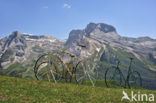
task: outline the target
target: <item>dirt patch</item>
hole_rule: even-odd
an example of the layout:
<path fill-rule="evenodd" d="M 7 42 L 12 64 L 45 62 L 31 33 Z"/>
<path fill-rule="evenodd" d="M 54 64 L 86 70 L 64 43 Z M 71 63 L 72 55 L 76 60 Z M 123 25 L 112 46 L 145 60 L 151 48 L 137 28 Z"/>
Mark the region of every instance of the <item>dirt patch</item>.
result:
<path fill-rule="evenodd" d="M 4 100 L 6 97 L 5 96 L 0 94 L 0 100 Z"/>
<path fill-rule="evenodd" d="M 29 98 L 23 98 L 23 101 L 31 101 L 31 99 Z"/>

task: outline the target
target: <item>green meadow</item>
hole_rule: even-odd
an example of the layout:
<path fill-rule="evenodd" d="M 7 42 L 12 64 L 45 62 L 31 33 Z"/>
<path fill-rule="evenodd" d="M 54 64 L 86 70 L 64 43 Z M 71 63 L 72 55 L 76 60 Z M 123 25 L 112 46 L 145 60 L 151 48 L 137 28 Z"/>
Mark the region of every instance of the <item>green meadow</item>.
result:
<path fill-rule="evenodd" d="M 3 76 L 1 74 L 0 79 L 0 103 L 129 103 L 128 99 L 121 102 L 121 99 L 123 95 L 122 93 L 123 89 L 129 96 L 131 93 L 131 91 L 133 91 L 138 94 L 138 90 L 141 93 L 152 94 L 156 95 L 156 91 L 155 90 L 139 89 L 133 89 L 113 88 L 107 88 L 101 83 L 97 83 L 97 86 L 93 87 L 88 85 L 79 85 L 67 83 L 56 83 L 44 81 L 31 80 L 27 79 L 23 79 L 15 77 Z"/>

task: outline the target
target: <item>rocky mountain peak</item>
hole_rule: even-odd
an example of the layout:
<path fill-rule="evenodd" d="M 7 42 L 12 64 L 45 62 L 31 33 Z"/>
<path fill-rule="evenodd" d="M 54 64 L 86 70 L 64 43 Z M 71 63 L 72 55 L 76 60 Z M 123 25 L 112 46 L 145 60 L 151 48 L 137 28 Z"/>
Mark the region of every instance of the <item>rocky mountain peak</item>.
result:
<path fill-rule="evenodd" d="M 93 23 L 89 23 L 85 29 L 86 34 L 89 34 L 95 30 L 97 26 L 97 24 Z"/>
<path fill-rule="evenodd" d="M 69 34 L 68 40 L 67 40 L 65 45 L 71 45 L 72 43 L 73 42 L 77 39 L 85 34 L 83 30 L 72 30 Z"/>
<path fill-rule="evenodd" d="M 35 58 L 40 54 L 45 53 L 50 53 L 54 50 L 61 49 L 64 43 L 64 41 L 62 41 L 54 37 L 46 35 L 39 35 L 41 36 L 28 34 L 23 34 L 18 31 L 13 31 L 9 36 L 4 38 L 1 40 L 0 41 L 0 68 L 8 68 L 8 66 L 17 62 L 19 63 L 23 63 L 24 61 L 28 61 Z"/>
<path fill-rule="evenodd" d="M 26 45 L 26 43 L 25 39 L 21 33 L 17 31 L 14 31 L 6 40 L 4 46 L 3 44 L 3 49 L 6 49 L 7 48 L 18 44 L 22 45 Z"/>
<path fill-rule="evenodd" d="M 85 29 L 86 34 L 88 35 L 92 32 L 98 29 L 99 30 L 105 33 L 112 32 L 116 32 L 116 30 L 113 26 L 103 23 L 96 23 L 98 24 L 93 23 L 89 23 Z"/>
<path fill-rule="evenodd" d="M 106 24 L 102 23 L 98 23 L 100 24 L 97 24 L 97 28 L 98 28 L 105 33 L 112 32 L 116 32 L 115 26 L 114 28 L 113 26 Z"/>
<path fill-rule="evenodd" d="M 120 37 L 121 36 L 117 34 L 116 30 L 113 26 L 103 23 L 92 23 L 92 22 L 88 24 L 85 29 L 81 30 L 72 30 L 69 35 L 68 39 L 66 43 L 66 45 L 70 46 L 71 45 L 77 41 L 81 41 L 80 40 L 83 36 L 87 36 L 86 37 L 102 41 L 110 41 L 108 42 L 116 40 L 117 41 Z"/>
<path fill-rule="evenodd" d="M 15 32 L 12 32 L 10 36 L 9 35 L 8 40 L 12 41 L 13 39 L 17 39 L 22 38 L 23 35 L 18 31 L 13 31 Z"/>
<path fill-rule="evenodd" d="M 20 35 L 22 34 L 18 31 L 14 31 L 14 33 L 13 31 L 11 36 L 18 37 L 22 36 Z"/>

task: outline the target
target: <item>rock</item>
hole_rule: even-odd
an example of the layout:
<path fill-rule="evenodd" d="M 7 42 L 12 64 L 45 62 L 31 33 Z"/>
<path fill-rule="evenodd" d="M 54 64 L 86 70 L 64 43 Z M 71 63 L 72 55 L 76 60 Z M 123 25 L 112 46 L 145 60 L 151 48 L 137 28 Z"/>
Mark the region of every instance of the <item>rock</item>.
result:
<path fill-rule="evenodd" d="M 16 56 L 22 57 L 22 55 L 23 57 L 25 53 L 23 52 L 16 52 Z"/>

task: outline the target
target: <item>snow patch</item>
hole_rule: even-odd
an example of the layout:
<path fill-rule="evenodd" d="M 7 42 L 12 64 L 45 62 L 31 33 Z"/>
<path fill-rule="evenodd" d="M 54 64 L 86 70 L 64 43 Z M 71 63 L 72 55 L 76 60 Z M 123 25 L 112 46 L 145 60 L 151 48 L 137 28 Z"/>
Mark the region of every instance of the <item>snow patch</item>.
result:
<path fill-rule="evenodd" d="M 99 53 L 100 49 L 101 48 L 96 48 L 96 52 L 97 50 Z"/>

